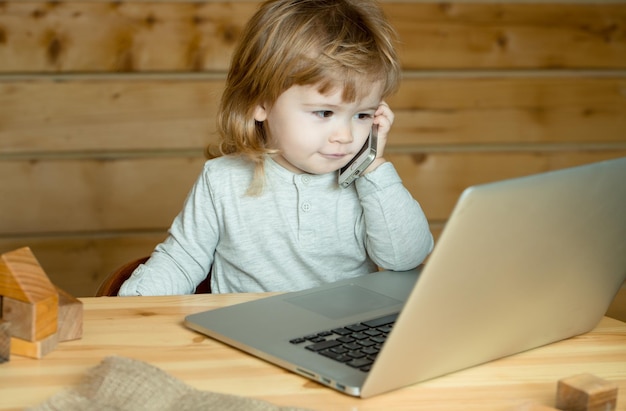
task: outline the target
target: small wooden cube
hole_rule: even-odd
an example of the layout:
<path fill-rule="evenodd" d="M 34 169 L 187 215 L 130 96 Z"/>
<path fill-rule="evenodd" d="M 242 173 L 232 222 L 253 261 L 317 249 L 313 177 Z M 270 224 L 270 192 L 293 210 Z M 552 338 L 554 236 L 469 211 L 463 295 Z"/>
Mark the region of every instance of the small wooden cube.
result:
<path fill-rule="evenodd" d="M 83 324 L 83 307 L 82 302 L 63 290 L 57 287 L 59 298 L 58 321 L 58 327 L 57 331 L 59 343 L 60 342 L 78 339 L 82 338 Z"/>
<path fill-rule="evenodd" d="M 2 318 L 11 322 L 11 336 L 30 341 L 38 341 L 56 333 L 58 325 L 58 295 L 53 295 L 46 299 L 43 299 L 35 303 L 20 301 L 6 296 L 3 298 L 2 311 Z"/>
<path fill-rule="evenodd" d="M 11 354 L 21 356 L 37 359 L 41 358 L 56 348 L 58 344 L 58 337 L 56 333 L 41 340 L 33 342 L 13 337 L 11 339 Z"/>
<path fill-rule="evenodd" d="M 556 408 L 565 411 L 611 411 L 616 410 L 618 388 L 616 383 L 610 382 L 588 373 L 584 373 L 559 380 L 557 387 L 557 395 Z"/>
<path fill-rule="evenodd" d="M 11 339 L 10 326 L 10 322 L 0 319 L 0 363 L 4 362 L 9 361 L 10 357 Z"/>

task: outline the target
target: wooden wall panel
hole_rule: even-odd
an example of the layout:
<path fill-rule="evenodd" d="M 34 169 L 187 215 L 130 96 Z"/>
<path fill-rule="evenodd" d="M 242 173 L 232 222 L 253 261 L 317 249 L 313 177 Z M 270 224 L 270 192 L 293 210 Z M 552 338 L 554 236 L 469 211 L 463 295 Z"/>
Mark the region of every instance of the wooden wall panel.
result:
<path fill-rule="evenodd" d="M 6 154 L 10 153 L 96 152 L 125 150 L 152 152 L 159 150 L 203 149 L 209 141 L 215 141 L 215 115 L 223 86 L 223 80 L 200 79 L 120 79 L 115 77 L 57 81 L 53 79 L 0 81 L 0 152 Z"/>
<path fill-rule="evenodd" d="M 0 72 L 109 72 L 226 70 L 233 46 L 245 21 L 253 14 L 259 2 L 180 2 L 104 1 L 100 2 L 82 1 L 49 2 L 44 1 L 10 1 L 0 3 L 0 37 L 4 39 L 0 47 Z"/>
<path fill-rule="evenodd" d="M 549 68 L 625 68 L 626 58 L 624 39 L 626 31 L 626 4 L 606 1 L 592 2 L 574 2 L 556 1 L 501 1 L 399 2 L 386 5 L 386 11 L 399 33 L 403 43 L 402 56 L 406 69 L 424 68 L 437 69 L 497 68 L 501 69 L 522 68 L 526 69 Z"/>
<path fill-rule="evenodd" d="M 74 296 L 94 296 L 99 285 L 107 275 L 123 264 L 144 255 L 149 255 L 156 244 L 164 239 L 166 235 L 166 230 L 155 232 L 128 231 L 119 233 L 89 233 L 73 235 L 65 235 L 61 233 L 54 235 L 26 236 L 6 238 L 0 237 L 0 250 L 4 252 L 26 246 L 30 247 L 42 267 L 53 283 Z"/>
<path fill-rule="evenodd" d="M 165 230 L 179 211 L 188 192 L 199 173 L 204 159 L 200 157 L 176 158 L 123 159 L 102 161 L 74 160 L 52 161 L 22 161 L 0 162 L 0 174 L 15 177 L 0 180 L 0 191 L 5 193 L 1 207 L 4 217 L 2 221 L 3 232 L 21 236 L 47 233 L 116 232 L 127 230 Z M 419 154 L 391 154 L 386 157 L 395 164 L 407 187 L 422 205 L 427 216 L 432 221 L 445 221 L 462 190 L 470 185 L 527 175 L 626 155 L 626 149 L 619 151 L 611 151 L 497 152 L 450 152 Z"/>
<path fill-rule="evenodd" d="M 15 234 L 57 232 L 92 232 L 129 229 L 163 228 L 168 226 L 181 208 L 186 195 L 200 172 L 204 160 L 201 156 L 193 158 L 154 158 L 103 160 L 68 160 L 14 161 L 0 162 L 0 175 L 13 177 L 0 179 L 0 190 L 3 194 L 2 209 L 2 232 Z"/>
<path fill-rule="evenodd" d="M 389 145 L 392 149 L 419 150 L 422 145 L 510 144 L 536 144 L 625 143 L 626 117 L 626 74 L 605 76 L 588 74 L 535 76 L 524 74 L 501 76 L 494 73 L 480 76 L 407 76 L 399 93 L 388 101 L 397 115 Z M 161 150 L 194 150 L 201 152 L 208 143 L 216 141 L 215 116 L 223 83 L 223 78 L 197 76 L 188 78 L 149 77 L 142 79 L 111 77 L 57 81 L 24 79 L 0 82 L 0 156 L 10 154 L 88 152 L 104 154 L 108 151 L 126 151 L 150 153 Z"/>
<path fill-rule="evenodd" d="M 580 74 L 549 74 L 541 75 L 528 73 L 508 74 L 484 73 L 479 76 L 469 74 L 452 76 L 423 76 L 406 78 L 398 94 L 390 99 L 390 104 L 397 114 L 391 144 L 397 145 L 500 144 L 552 144 L 616 142 L 626 142 L 626 73 L 608 76 Z"/>
<path fill-rule="evenodd" d="M 132 1 L 120 2 L 106 1 L 24 2 L 15 0 L 0 2 L 0 72 L 67 72 L 222 71 L 227 68 L 233 46 L 244 24 L 253 13 L 259 2 L 219 1 Z M 384 8 L 402 40 L 401 55 L 405 69 L 496 68 L 626 68 L 626 5 L 614 2 L 573 3 L 561 2 L 451 2 L 401 1 L 383 3 Z"/>
<path fill-rule="evenodd" d="M 441 223 L 445 221 L 452 210 L 459 196 L 465 188 L 471 185 L 486 183 L 579 165 L 626 156 L 626 149 L 619 151 L 615 150 L 587 152 L 583 151 L 495 152 L 455 152 L 433 153 L 421 155 L 391 155 L 387 156 L 397 169 L 406 187 L 420 203 L 430 221 Z"/>
<path fill-rule="evenodd" d="M 230 56 L 243 25 L 256 9 L 259 1 L 191 0 L 85 0 L 75 1 L 14 0 L 0 2 L 0 253 L 29 245 L 55 283 L 76 296 L 92 295 L 105 275 L 126 261 L 149 253 L 165 234 L 203 163 L 202 149 L 215 139 L 215 114 Z M 383 0 L 383 7 L 399 33 L 404 82 L 398 94 L 389 99 L 397 117 L 386 155 L 394 163 L 409 190 L 422 203 L 437 238 L 459 194 L 467 186 L 626 155 L 626 3 L 610 0 L 593 1 L 563 0 L 529 2 L 524 0 L 478 1 Z"/>

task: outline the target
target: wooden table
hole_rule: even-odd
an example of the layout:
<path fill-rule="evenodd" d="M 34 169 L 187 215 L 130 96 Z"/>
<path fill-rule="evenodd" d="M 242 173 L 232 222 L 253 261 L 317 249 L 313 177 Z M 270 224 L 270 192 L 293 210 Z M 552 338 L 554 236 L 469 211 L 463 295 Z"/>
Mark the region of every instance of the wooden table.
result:
<path fill-rule="evenodd" d="M 365 400 L 341 394 L 191 331 L 182 326 L 183 317 L 187 314 L 257 298 L 261 294 L 234 294 L 230 295 L 200 295 L 165 297 L 114 297 L 84 298 L 84 333 L 82 339 L 63 343 L 42 359 L 37 360 L 13 356 L 9 362 L 0 365 L 0 410 L 19 409 L 38 404 L 62 389 L 76 384 L 87 370 L 109 355 L 119 355 L 144 361 L 154 365 L 198 389 L 260 398 L 281 405 L 294 405 L 320 410 L 481 410 L 510 410 L 530 401 L 554 407 L 556 384 L 559 379 L 586 372 L 617 383 L 619 387 L 618 410 L 626 410 L 626 323 L 607 317 L 590 333 Z"/>

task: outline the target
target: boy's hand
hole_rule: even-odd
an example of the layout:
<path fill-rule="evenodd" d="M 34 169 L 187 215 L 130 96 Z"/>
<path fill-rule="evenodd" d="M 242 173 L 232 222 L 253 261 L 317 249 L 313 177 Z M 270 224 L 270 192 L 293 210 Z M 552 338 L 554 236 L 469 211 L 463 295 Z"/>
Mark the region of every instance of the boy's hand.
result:
<path fill-rule="evenodd" d="M 378 107 L 374 115 L 374 124 L 378 124 L 378 136 L 377 153 L 376 158 L 372 164 L 365 170 L 363 174 L 366 174 L 374 170 L 386 161 L 384 157 L 384 149 L 386 145 L 388 135 L 394 120 L 394 114 L 386 102 L 382 101 Z"/>

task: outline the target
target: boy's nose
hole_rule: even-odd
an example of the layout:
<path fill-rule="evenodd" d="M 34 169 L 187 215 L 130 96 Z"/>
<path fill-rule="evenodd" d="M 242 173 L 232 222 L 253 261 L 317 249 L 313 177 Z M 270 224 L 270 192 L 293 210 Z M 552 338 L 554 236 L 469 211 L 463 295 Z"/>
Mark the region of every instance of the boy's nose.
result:
<path fill-rule="evenodd" d="M 331 141 L 345 144 L 347 143 L 351 143 L 353 140 L 352 132 L 351 127 L 341 127 L 334 132 L 331 138 Z"/>

